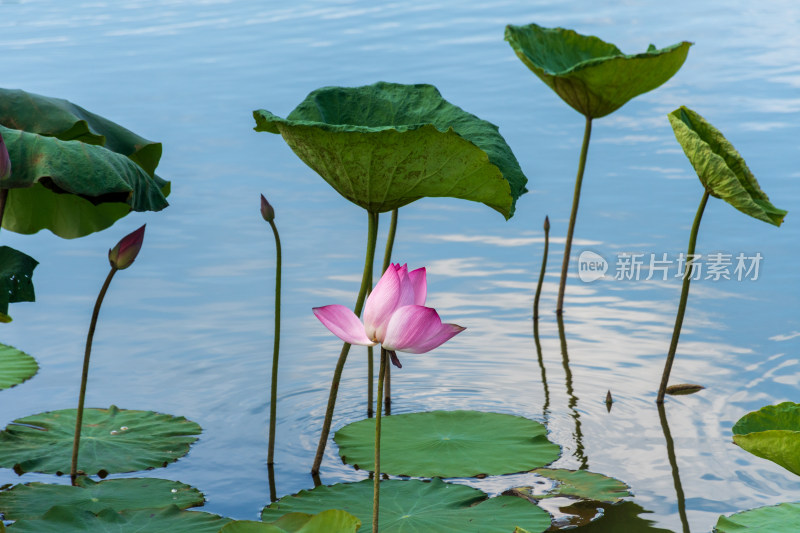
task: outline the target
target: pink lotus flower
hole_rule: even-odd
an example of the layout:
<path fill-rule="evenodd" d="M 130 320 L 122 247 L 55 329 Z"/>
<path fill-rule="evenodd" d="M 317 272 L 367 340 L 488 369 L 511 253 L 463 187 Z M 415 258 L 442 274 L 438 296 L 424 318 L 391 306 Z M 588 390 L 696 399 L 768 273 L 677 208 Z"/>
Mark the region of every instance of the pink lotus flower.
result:
<path fill-rule="evenodd" d="M 391 264 L 366 300 L 363 323 L 349 308 L 341 305 L 330 305 L 313 309 L 315 316 L 335 335 L 349 344 L 373 346 L 379 343 L 389 354 L 394 365 L 401 368 L 395 352 L 424 353 L 433 350 L 466 328 L 453 324 L 443 324 L 435 309 L 424 306 L 427 293 L 426 272 L 424 267 L 409 272 L 406 265 Z"/>
<path fill-rule="evenodd" d="M 138 229 L 124 237 L 120 240 L 114 248 L 110 249 L 108 255 L 111 266 L 119 270 L 128 268 L 133 263 L 139 252 L 142 246 L 145 229 L 145 224 Z"/>

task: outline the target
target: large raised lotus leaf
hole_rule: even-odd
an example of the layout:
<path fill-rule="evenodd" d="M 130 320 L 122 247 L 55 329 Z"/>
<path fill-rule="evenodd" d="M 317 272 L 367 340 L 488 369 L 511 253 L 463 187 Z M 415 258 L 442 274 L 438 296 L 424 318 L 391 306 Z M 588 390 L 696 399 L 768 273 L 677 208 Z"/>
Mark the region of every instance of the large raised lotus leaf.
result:
<path fill-rule="evenodd" d="M 103 229 L 131 211 L 159 211 L 168 205 L 162 189 L 163 180 L 156 180 L 131 159 L 103 147 L 76 141 L 63 141 L 57 138 L 0 126 L 0 130 L 8 150 L 12 165 L 11 175 L 0 181 L 0 188 L 10 189 L 3 218 L 3 227 L 12 231 L 28 234 L 47 229 L 64 238 L 75 238 Z"/>
<path fill-rule="evenodd" d="M 51 508 L 41 519 L 24 519 L 16 522 L 7 529 L 16 533 L 81 533 L 92 532 L 115 533 L 216 533 L 231 520 L 210 513 L 180 510 L 175 506 L 155 509 L 120 511 L 105 509 L 96 514 L 86 510 L 61 505 Z"/>
<path fill-rule="evenodd" d="M 525 192 L 526 179 L 516 159 L 495 125 L 480 119 L 443 99 L 438 90 L 430 85 L 408 85 L 380 82 L 372 85 L 352 88 L 326 87 L 314 91 L 284 119 L 264 110 L 253 111 L 257 130 L 280 134 L 296 154 L 347 199 L 372 212 L 390 211 L 424 197 L 453 197 L 484 203 L 509 218 L 513 215 L 517 198 Z"/>
<path fill-rule="evenodd" d="M 623 498 L 632 496 L 627 485 L 621 481 L 604 475 L 581 470 L 539 468 L 531 471 L 546 478 L 557 481 L 557 485 L 545 494 L 536 494 L 532 487 L 520 487 L 512 490 L 516 493 L 533 500 L 556 497 L 572 497 L 606 503 L 617 503 Z"/>
<path fill-rule="evenodd" d="M 464 485 L 448 484 L 437 478 L 429 482 L 414 480 L 386 480 L 381 483 L 379 526 L 382 533 L 402 532 L 407 533 L 425 532 L 452 533 L 508 533 L 518 526 L 532 533 L 542 532 L 550 526 L 550 518 L 547 513 L 527 500 L 513 496 L 498 496 L 490 499 L 481 491 Z M 285 497 L 262 510 L 262 520 L 269 521 L 290 512 L 316 513 L 326 509 L 342 509 L 356 516 L 365 524 L 371 524 L 373 485 L 372 479 L 359 482 L 322 486 Z"/>
<path fill-rule="evenodd" d="M 27 354 L 11 346 L 0 344 L 0 390 L 12 387 L 21 383 L 34 376 L 38 370 L 38 365 L 34 358 Z"/>
<path fill-rule="evenodd" d="M 19 484 L 8 490 L 0 492 L 0 510 L 5 520 L 32 519 L 42 517 L 52 506 L 61 505 L 97 513 L 107 508 L 117 511 L 163 507 L 174 505 L 181 509 L 204 505 L 204 496 L 200 491 L 188 485 L 172 480 L 152 478 L 131 478 L 107 480 L 96 482 L 86 477 L 78 477 L 75 486 L 40 483 Z"/>
<path fill-rule="evenodd" d="M 751 453 L 759 457 L 770 460 L 789 470 L 795 474 L 800 475 L 800 404 L 789 402 L 785 402 L 774 406 L 766 406 L 759 410 L 749 413 L 740 419 L 732 428 L 734 443 Z"/>
<path fill-rule="evenodd" d="M 165 466 L 185 455 L 201 430 L 200 426 L 184 418 L 150 411 L 121 410 L 112 405 L 109 409 L 85 409 L 84 413 L 77 469 L 89 475 L 130 472 Z M 77 409 L 66 409 L 38 414 L 15 420 L 0 433 L 0 467 L 13 468 L 17 473 L 34 472 L 61 474 L 70 471 L 72 445 L 76 421 Z"/>
<path fill-rule="evenodd" d="M 590 118 L 598 118 L 610 114 L 634 97 L 657 88 L 671 78 L 680 68 L 686 59 L 691 43 L 685 41 L 662 49 L 656 49 L 652 44 L 646 52 L 634 55 L 625 55 L 616 46 L 593 36 L 584 36 L 572 30 L 560 28 L 544 28 L 535 24 L 522 26 L 508 25 L 505 31 L 505 38 L 523 63 L 573 108 Z"/>
<path fill-rule="evenodd" d="M 361 521 L 351 514 L 341 510 L 329 509 L 314 515 L 303 513 L 289 513 L 270 523 L 251 521 L 234 521 L 227 524 L 221 529 L 219 533 L 355 533 L 361 527 Z"/>
<path fill-rule="evenodd" d="M 668 115 L 677 140 L 694 168 L 705 189 L 713 196 L 724 200 L 743 213 L 776 226 L 780 226 L 787 212 L 772 205 L 742 157 L 720 132 L 700 115 L 683 106 Z"/>
<path fill-rule="evenodd" d="M 394 415 L 383 419 L 381 442 L 381 471 L 388 474 L 421 477 L 469 477 L 479 475 L 498 475 L 524 471 L 551 463 L 560 456 L 560 447 L 547 439 L 545 426 L 537 422 L 513 415 L 472 411 L 433 411 L 429 412 Z M 374 442 L 375 430 L 374 419 L 366 419 L 348 425 L 337 431 L 334 437 L 343 460 L 361 469 L 374 470 Z"/>
<path fill-rule="evenodd" d="M 8 128 L 55 137 L 64 140 L 75 140 L 88 144 L 103 146 L 114 152 L 127 156 L 136 162 L 153 177 L 162 153 L 161 143 L 152 142 L 109 120 L 64 99 L 49 97 L 14 89 L 0 89 L 0 124 Z"/>
<path fill-rule="evenodd" d="M 35 301 L 35 294 L 32 279 L 33 271 L 38 264 L 36 260 L 24 253 L 7 246 L 0 246 L 0 322 L 8 322 L 12 320 L 8 313 L 8 303 L 31 302 Z M 0 388 L 2 388 L 2 377 L 0 377 Z"/>
<path fill-rule="evenodd" d="M 714 530 L 718 533 L 750 532 L 755 533 L 796 533 L 800 525 L 800 502 L 795 503 L 785 503 L 775 506 L 767 506 L 753 509 L 734 514 L 728 517 L 720 516 Z"/>

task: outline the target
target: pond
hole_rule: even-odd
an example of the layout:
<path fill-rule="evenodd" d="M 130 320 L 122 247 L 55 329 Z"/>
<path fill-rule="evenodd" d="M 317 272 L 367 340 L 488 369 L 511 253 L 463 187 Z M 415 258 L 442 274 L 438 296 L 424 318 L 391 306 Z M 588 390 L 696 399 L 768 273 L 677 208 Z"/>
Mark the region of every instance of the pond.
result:
<path fill-rule="evenodd" d="M 105 231 L 72 241 L 44 232 L 29 237 L 3 231 L 2 241 L 40 260 L 35 276 L 37 303 L 12 305 L 13 322 L 3 326 L 2 341 L 34 355 L 42 368 L 33 380 L 2 393 L 2 423 L 39 412 L 76 406 L 85 334 L 97 292 L 107 271 L 106 251 L 128 232 L 147 222 L 145 245 L 134 267 L 118 274 L 105 301 L 95 339 L 86 406 L 151 410 L 186 416 L 204 429 L 189 455 L 167 468 L 136 474 L 180 480 L 204 491 L 207 511 L 253 521 L 270 498 L 266 463 L 275 261 L 272 234 L 258 212 L 260 192 L 274 205 L 283 246 L 282 336 L 275 479 L 278 496 L 313 487 L 310 471 L 340 343 L 315 318 L 310 308 L 335 303 L 352 306 L 359 285 L 368 217 L 301 162 L 278 136 L 253 132 L 252 110 L 265 108 L 283 117 L 311 91 L 325 85 L 357 86 L 380 81 L 435 84 L 447 100 L 497 125 L 530 181 L 510 221 L 484 205 L 451 199 L 422 199 L 401 210 L 393 258 L 414 268 L 427 266 L 430 306 L 468 330 L 429 354 L 404 356 L 404 369 L 393 372 L 393 414 L 438 409 L 470 409 L 516 414 L 546 423 L 551 439 L 564 449 L 555 467 L 584 468 L 624 480 L 654 526 L 675 531 L 710 531 L 719 515 L 800 498 L 800 487 L 792 474 L 733 445 L 730 426 L 741 416 L 766 404 L 798 399 L 800 378 L 800 295 L 797 279 L 800 203 L 797 140 L 800 135 L 800 4 L 787 0 L 764 3 L 677 0 L 672 2 L 427 2 L 309 1 L 288 3 L 235 0 L 142 0 L 128 2 L 1 1 L 3 86 L 68 99 L 165 146 L 158 174 L 172 182 L 169 208 L 159 213 L 133 213 Z M 534 23 L 600 36 L 630 54 L 687 40 L 695 43 L 684 66 L 670 81 L 594 124 L 572 256 L 591 250 L 609 263 L 609 277 L 589 283 L 570 277 L 563 316 L 567 355 L 563 353 L 555 313 L 557 284 L 584 121 L 519 61 L 503 38 L 504 25 Z M 665 115 L 682 104 L 694 108 L 720 129 L 742 154 L 774 204 L 790 212 L 781 229 L 757 222 L 712 198 L 697 243 L 698 253 L 762 255 L 758 278 L 694 282 L 671 383 L 695 382 L 707 387 L 695 395 L 668 397 L 666 433 L 654 401 L 674 321 L 681 282 L 675 275 L 613 279 L 621 253 L 676 257 L 685 251 L 690 224 L 702 191 Z M 333 429 L 366 416 L 366 350 L 353 348 L 344 372 Z M 544 215 L 552 223 L 550 256 L 541 305 L 542 372 L 532 336 L 532 300 L 542 256 Z M 330 442 L 320 473 L 323 484 L 364 479 L 368 475 L 343 464 Z M 496 494 L 526 481 L 519 475 L 464 482 Z M 55 477 L 1 470 L 0 483 L 54 481 Z M 384 243 L 389 216 L 383 215 L 377 242 Z M 615 401 L 607 412 L 607 390 Z"/>

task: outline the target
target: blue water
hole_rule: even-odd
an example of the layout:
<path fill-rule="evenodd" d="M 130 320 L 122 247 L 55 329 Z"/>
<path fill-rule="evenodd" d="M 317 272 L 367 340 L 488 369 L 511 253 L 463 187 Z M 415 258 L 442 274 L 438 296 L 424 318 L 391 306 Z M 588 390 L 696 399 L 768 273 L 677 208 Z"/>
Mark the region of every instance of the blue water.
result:
<path fill-rule="evenodd" d="M 613 272 L 619 252 L 676 256 L 683 251 L 702 190 L 664 115 L 683 104 L 706 116 L 735 145 L 776 205 L 790 212 L 780 229 L 752 219 L 711 198 L 700 229 L 697 253 L 762 254 L 758 280 L 694 282 L 672 382 L 698 382 L 708 388 L 693 396 L 668 398 L 667 411 L 691 531 L 709 531 L 720 514 L 800 499 L 797 477 L 732 445 L 729 428 L 742 414 L 766 404 L 798 399 L 800 380 L 800 293 L 797 282 L 800 201 L 797 141 L 800 135 L 800 5 L 790 0 L 762 3 L 680 0 L 669 2 L 429 2 L 307 1 L 290 4 L 239 0 L 102 2 L 0 1 L 2 85 L 70 100 L 165 145 L 159 174 L 172 182 L 171 207 L 160 213 L 132 214 L 105 232 L 69 242 L 47 233 L 25 236 L 3 232 L 2 241 L 37 258 L 37 303 L 12 305 L 13 324 L 2 326 L 2 341 L 34 354 L 42 368 L 34 380 L 1 393 L 0 422 L 75 405 L 86 329 L 94 300 L 107 270 L 106 251 L 124 234 L 147 222 L 146 242 L 135 266 L 117 275 L 106 299 L 96 336 L 86 405 L 165 411 L 197 421 L 205 431 L 188 456 L 165 469 L 144 473 L 194 484 L 207 495 L 206 511 L 253 520 L 268 501 L 266 446 L 273 313 L 274 243 L 258 211 L 260 192 L 275 206 L 285 256 L 276 481 L 279 496 L 312 487 L 310 468 L 340 343 L 310 314 L 311 306 L 354 303 L 363 260 L 367 215 L 341 197 L 298 159 L 278 136 L 253 131 L 252 109 L 264 108 L 284 116 L 312 90 L 325 85 L 362 85 L 380 80 L 435 84 L 449 101 L 499 126 L 530 181 L 510 222 L 483 205 L 448 199 L 424 199 L 401 209 L 394 258 L 413 267 L 428 266 L 429 301 L 446 320 L 469 328 L 454 340 L 427 355 L 407 356 L 393 383 L 394 413 L 446 408 L 501 411 L 546 421 L 553 440 L 564 447 L 558 467 L 589 469 L 625 480 L 657 526 L 684 531 L 663 432 L 654 400 L 674 319 L 681 280 L 601 280 L 586 284 L 572 276 L 568 285 L 565 317 L 571 379 L 567 382 L 553 309 L 584 117 L 565 105 L 518 60 L 502 37 L 507 23 L 567 27 L 611 41 L 628 54 L 687 40 L 695 43 L 683 68 L 665 85 L 595 122 L 573 252 L 595 251 L 608 261 Z M 339 394 L 334 429 L 365 416 L 365 354 L 353 349 Z M 548 413 L 531 331 L 531 300 L 542 256 L 544 214 L 552 221 L 552 247 L 541 307 L 542 346 L 548 381 Z M 324 483 L 361 479 L 366 475 L 342 464 L 331 442 L 320 474 Z M 55 481 L 52 476 L 0 471 L 0 483 Z M 485 480 L 475 485 L 495 494 L 525 480 L 516 477 Z M 603 403 L 609 389 L 616 400 L 610 414 Z M 389 219 L 382 216 L 381 240 Z"/>

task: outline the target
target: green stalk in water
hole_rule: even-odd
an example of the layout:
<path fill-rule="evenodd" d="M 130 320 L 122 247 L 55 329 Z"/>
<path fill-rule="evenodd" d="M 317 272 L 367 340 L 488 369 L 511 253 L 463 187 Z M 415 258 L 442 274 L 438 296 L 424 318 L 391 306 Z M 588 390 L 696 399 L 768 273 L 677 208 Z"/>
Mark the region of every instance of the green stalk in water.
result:
<path fill-rule="evenodd" d="M 563 305 L 567 275 L 569 267 L 572 241 L 579 203 L 583 178 L 587 157 L 592 125 L 592 117 L 586 116 L 584 135 L 579 161 L 579 165 L 575 183 L 572 207 L 564 251 L 557 303 L 557 314 L 561 315 L 563 311 Z"/>
<path fill-rule="evenodd" d="M 700 222 L 709 197 L 709 191 L 705 190 L 696 214 L 691 230 L 681 294 L 671 342 L 656 401 L 659 405 L 663 403 L 667 387 L 672 366 L 676 352 L 685 312 L 688 296 L 690 283 L 694 268 L 693 261 L 697 236 Z"/>
<path fill-rule="evenodd" d="M 104 282 L 99 293 L 93 310 L 86 342 L 78 404 L 75 430 L 71 460 L 70 474 L 72 485 L 76 483 L 78 472 L 77 466 L 78 462 L 81 432 L 90 359 L 93 339 L 101 305 L 112 280 L 117 271 L 127 268 L 133 263 L 142 246 L 145 229 L 144 225 L 135 231 L 121 239 L 117 245 L 109 251 L 110 272 Z"/>
<path fill-rule="evenodd" d="M 375 456 L 374 460 L 375 466 L 374 479 L 372 533 L 378 533 L 379 509 L 380 473 L 380 449 L 381 427 L 381 405 L 383 400 L 384 384 L 386 370 L 388 366 L 388 362 L 387 351 L 381 347 L 381 354 L 379 371 L 378 392 L 378 405 L 376 413 L 375 428 Z"/>
<path fill-rule="evenodd" d="M 345 342 L 340 353 L 334 372 L 327 407 L 320 438 L 312 467 L 311 474 L 318 474 L 328 439 L 340 381 L 344 366 L 351 345 Z M 373 267 L 377 237 L 378 223 L 378 213 L 368 212 L 368 227 L 367 248 L 361 285 L 354 309 L 355 316 L 360 316 L 366 296 Z"/>
<path fill-rule="evenodd" d="M 265 221 L 269 223 L 274 235 L 276 246 L 276 272 L 274 326 L 274 339 L 271 384 L 269 432 L 268 457 L 268 465 L 274 465 L 274 448 L 276 431 L 277 409 L 277 389 L 280 334 L 281 283 L 281 245 L 278 231 L 274 221 L 275 215 L 274 210 L 265 197 L 261 194 L 261 214 Z"/>
<path fill-rule="evenodd" d="M 398 220 L 398 209 L 394 209 L 392 213 L 385 251 L 381 274 L 383 274 L 388 268 L 391 263 L 391 259 Z M 389 364 L 386 369 L 385 378 L 385 393 L 384 408 L 387 415 L 391 414 L 391 368 Z"/>
<path fill-rule="evenodd" d="M 537 328 L 536 323 L 538 321 L 539 315 L 538 311 L 540 296 L 543 284 L 543 280 L 546 270 L 549 247 L 549 234 L 550 226 L 549 219 L 546 215 L 543 227 L 545 236 L 543 256 L 542 263 L 533 305 L 533 313 L 534 327 Z M 538 338 L 538 334 L 534 335 Z"/>

